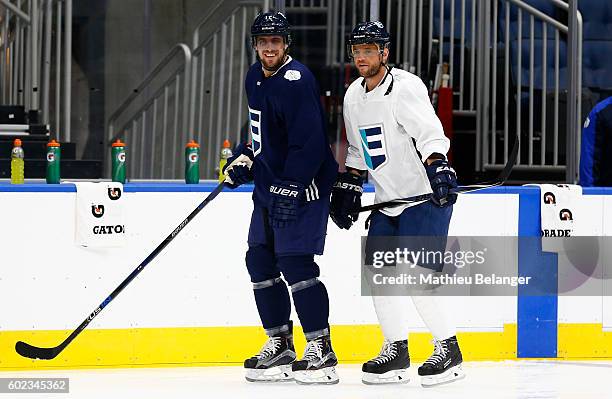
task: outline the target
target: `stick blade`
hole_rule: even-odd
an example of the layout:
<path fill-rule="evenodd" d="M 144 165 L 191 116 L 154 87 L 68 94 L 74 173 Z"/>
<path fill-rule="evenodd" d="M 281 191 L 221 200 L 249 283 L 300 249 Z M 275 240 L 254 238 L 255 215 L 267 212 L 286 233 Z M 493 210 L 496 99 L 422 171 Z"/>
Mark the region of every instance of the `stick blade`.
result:
<path fill-rule="evenodd" d="M 42 348 L 33 346 L 22 341 L 18 341 L 15 346 L 16 352 L 23 357 L 33 359 L 50 360 L 55 358 L 59 354 L 60 350 L 57 348 Z"/>

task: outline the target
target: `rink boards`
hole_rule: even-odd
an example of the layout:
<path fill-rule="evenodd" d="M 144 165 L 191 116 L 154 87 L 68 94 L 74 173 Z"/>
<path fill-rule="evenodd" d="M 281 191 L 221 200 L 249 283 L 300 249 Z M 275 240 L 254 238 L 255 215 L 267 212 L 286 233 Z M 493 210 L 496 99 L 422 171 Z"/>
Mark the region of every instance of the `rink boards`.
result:
<path fill-rule="evenodd" d="M 210 364 L 238 363 L 259 349 L 264 339 L 243 260 L 252 205 L 250 188 L 221 193 L 90 325 L 56 360 L 43 362 L 23 359 L 14 353 L 14 342 L 21 339 L 39 346 L 56 346 L 163 240 L 215 185 L 211 184 L 189 185 L 165 183 L 137 183 L 125 185 L 126 241 L 122 248 L 94 249 L 75 246 L 75 185 L 50 186 L 33 184 L 17 187 L 0 184 L 0 213 L 3 253 L 0 272 L 0 369 L 17 369 Z M 448 299 L 457 320 L 464 357 L 469 360 L 513 359 L 519 357 L 612 358 L 612 298 L 608 297 L 457 297 Z M 334 346 L 342 362 L 359 362 L 377 353 L 382 339 L 370 298 L 360 296 L 360 237 L 365 234 L 363 218 L 348 232 L 329 224 L 325 254 L 317 259 L 330 297 L 330 317 Z M 539 234 L 539 189 L 534 187 L 488 189 L 483 193 L 464 195 L 456 204 L 450 230 L 450 235 L 509 236 Z M 612 189 L 586 189 L 581 201 L 586 205 L 584 217 L 593 227 L 593 235 L 612 235 Z M 431 353 L 430 337 L 408 299 L 407 306 L 414 322 L 410 339 L 411 356 L 418 361 Z M 364 196 L 366 205 L 374 200 L 370 187 Z M 298 332 L 297 349 L 301 351 L 305 343 Z"/>

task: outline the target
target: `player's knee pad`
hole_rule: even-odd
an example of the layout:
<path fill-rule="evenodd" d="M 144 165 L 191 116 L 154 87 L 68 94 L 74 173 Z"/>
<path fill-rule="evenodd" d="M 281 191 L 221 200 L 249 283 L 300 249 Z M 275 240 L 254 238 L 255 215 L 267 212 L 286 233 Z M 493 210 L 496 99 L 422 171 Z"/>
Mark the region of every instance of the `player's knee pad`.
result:
<path fill-rule="evenodd" d="M 318 265 L 314 261 L 314 255 L 299 255 L 295 256 L 284 256 L 278 258 L 277 265 L 289 285 L 291 286 L 292 292 L 298 291 L 302 289 L 307 288 L 318 283 L 318 279 L 320 272 Z"/>
<path fill-rule="evenodd" d="M 266 246 L 255 246 L 253 247 L 249 247 L 245 259 L 248 272 L 254 285 L 260 283 L 264 285 L 271 286 L 270 282 L 275 281 L 278 277 L 280 280 L 280 272 L 276 265 L 276 260 L 273 253 Z"/>

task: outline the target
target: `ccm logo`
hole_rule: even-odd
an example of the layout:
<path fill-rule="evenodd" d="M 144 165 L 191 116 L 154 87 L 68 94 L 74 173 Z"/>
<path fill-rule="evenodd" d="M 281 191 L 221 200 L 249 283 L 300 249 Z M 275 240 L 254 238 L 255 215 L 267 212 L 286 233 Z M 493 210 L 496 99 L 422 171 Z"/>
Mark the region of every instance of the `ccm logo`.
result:
<path fill-rule="evenodd" d="M 278 187 L 274 186 L 270 186 L 270 192 L 274 194 L 290 197 L 294 197 L 297 198 L 298 196 L 298 191 Z"/>

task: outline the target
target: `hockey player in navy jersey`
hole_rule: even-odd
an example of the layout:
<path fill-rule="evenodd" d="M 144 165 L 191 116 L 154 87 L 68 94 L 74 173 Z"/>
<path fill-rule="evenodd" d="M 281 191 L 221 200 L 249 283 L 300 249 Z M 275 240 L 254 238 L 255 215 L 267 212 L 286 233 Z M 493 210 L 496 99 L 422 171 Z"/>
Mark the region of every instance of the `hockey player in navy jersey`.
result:
<path fill-rule="evenodd" d="M 329 210 L 329 199 L 338 168 L 328 144 L 318 86 L 314 76 L 306 67 L 289 56 L 288 51 L 291 42 L 290 25 L 281 12 L 266 12 L 257 16 L 251 28 L 252 41 L 258 60 L 248 71 L 245 82 L 249 110 L 251 145 L 240 145 L 224 169 L 227 184 L 234 187 L 254 180 L 254 205 L 249 232 L 246 264 L 253 286 L 256 305 L 265 331 L 269 338 L 258 355 L 245 360 L 246 378 L 250 381 L 282 381 L 295 379 L 297 383 L 314 384 L 333 384 L 339 381 L 334 368 L 338 362 L 332 348 L 328 321 L 329 301 L 325 286 L 319 279 L 319 268 L 314 260 L 314 255 L 323 253 Z M 307 340 L 307 345 L 302 359 L 297 361 L 293 343 L 290 299 L 287 283 L 290 287 L 295 308 Z"/>
<path fill-rule="evenodd" d="M 348 50 L 361 77 L 354 81 L 346 92 L 343 109 L 346 132 L 349 145 L 345 173 L 340 173 L 333 190 L 331 202 L 331 218 L 341 228 L 348 229 L 357 219 L 364 176 L 368 172 L 375 189 L 375 203 L 383 202 L 431 192 L 431 200 L 414 206 L 405 205 L 386 208 L 371 215 L 368 237 L 381 236 L 447 236 L 453 205 L 458 195 L 449 193 L 450 189 L 457 187 L 456 176 L 445 156 L 449 148 L 449 142 L 428 98 L 427 89 L 418 77 L 405 71 L 388 66 L 390 36 L 381 22 L 363 22 L 356 26 L 349 37 Z M 410 364 L 407 338 L 409 321 L 406 316 L 406 296 L 373 296 L 374 306 L 385 340 L 380 354 L 363 365 L 363 382 L 367 384 L 401 383 L 408 382 L 407 370 Z M 422 385 L 429 386 L 448 382 L 464 377 L 461 367 L 462 358 L 452 324 L 445 308 L 439 304 L 439 298 L 432 296 L 413 296 L 412 301 L 434 338 L 434 353 L 418 370 Z"/>

